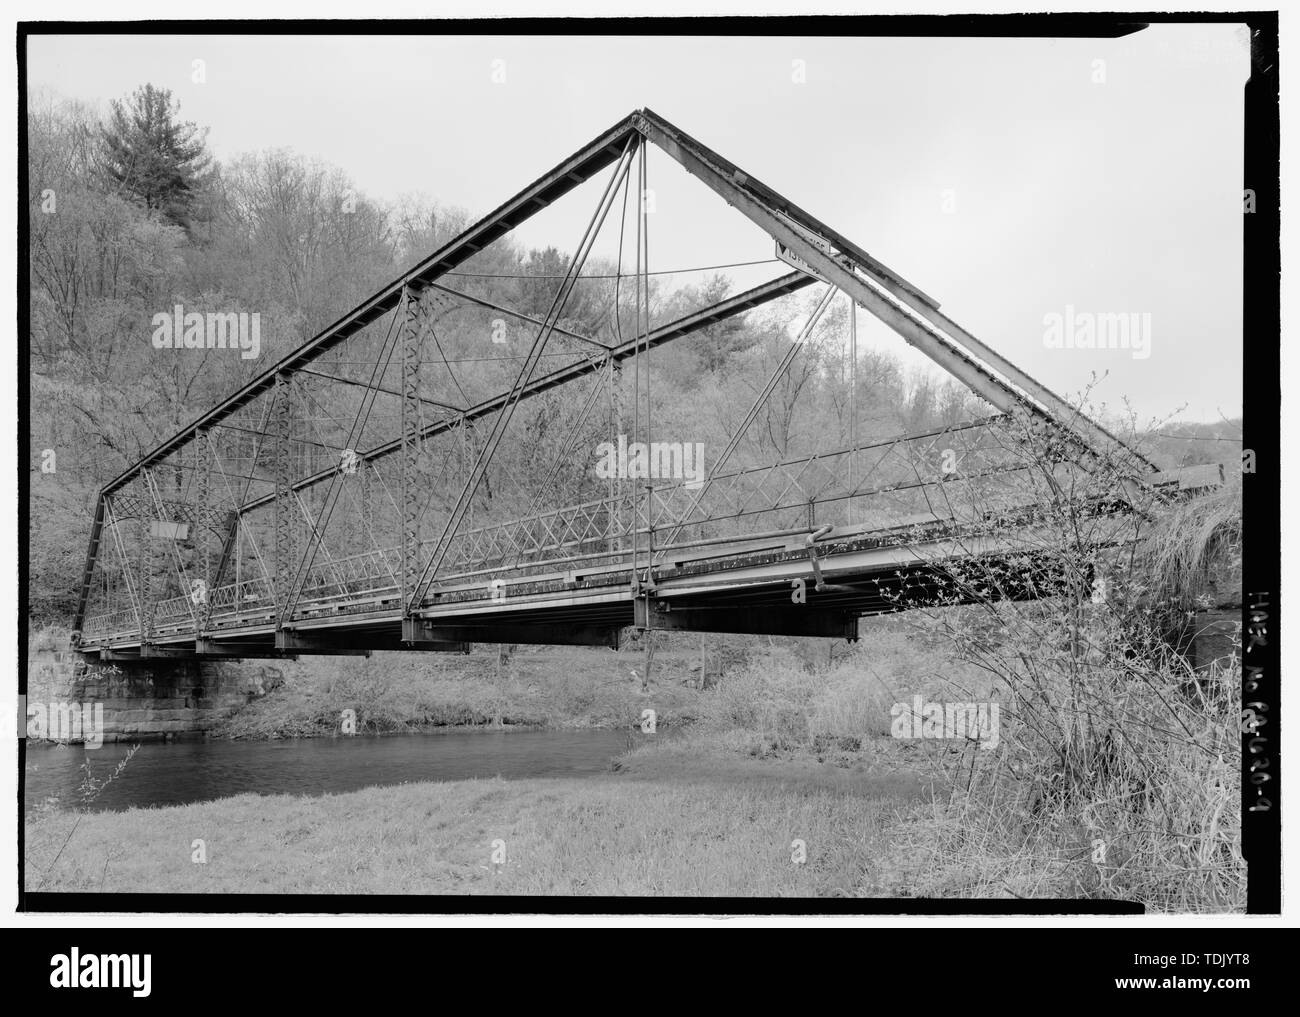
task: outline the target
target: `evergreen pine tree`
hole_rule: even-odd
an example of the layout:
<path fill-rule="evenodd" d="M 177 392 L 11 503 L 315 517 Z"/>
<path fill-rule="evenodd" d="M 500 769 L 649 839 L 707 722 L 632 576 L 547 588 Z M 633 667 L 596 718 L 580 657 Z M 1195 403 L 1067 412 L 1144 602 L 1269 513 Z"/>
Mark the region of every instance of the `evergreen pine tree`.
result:
<path fill-rule="evenodd" d="M 162 214 L 168 221 L 189 231 L 199 195 L 211 176 L 212 164 L 205 143 L 206 130 L 178 119 L 179 108 L 170 91 L 147 84 L 135 90 L 126 102 L 115 100 L 102 136 L 102 170 L 112 185 L 120 191 Z"/>

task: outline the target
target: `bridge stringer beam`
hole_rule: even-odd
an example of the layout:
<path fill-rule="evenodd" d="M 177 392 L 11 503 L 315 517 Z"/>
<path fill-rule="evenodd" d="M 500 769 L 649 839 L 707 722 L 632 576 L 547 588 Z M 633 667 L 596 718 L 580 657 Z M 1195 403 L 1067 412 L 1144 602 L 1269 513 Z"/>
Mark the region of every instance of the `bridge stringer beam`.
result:
<path fill-rule="evenodd" d="M 215 640 L 208 638 L 197 638 L 195 645 L 195 656 L 200 659 L 278 659 L 297 660 L 297 652 L 268 646 L 263 643 L 242 643 Z"/>
<path fill-rule="evenodd" d="M 445 652 L 469 653 L 472 647 L 471 643 L 422 619 L 414 617 L 407 617 L 402 620 L 401 643 L 403 649 L 420 649 Z"/>
<path fill-rule="evenodd" d="M 370 657 L 373 648 L 362 645 L 351 645 L 345 641 L 334 641 L 315 637 L 286 629 L 281 629 L 275 636 L 275 650 L 298 654 L 353 656 Z"/>
<path fill-rule="evenodd" d="M 352 632 L 283 630 L 276 638 L 277 646 L 285 651 L 311 655 L 369 655 L 375 651 L 423 650 L 435 652 L 470 653 L 471 643 L 440 632 L 435 633 L 420 624 L 413 626 L 405 626 L 401 632 Z"/>
<path fill-rule="evenodd" d="M 709 606 L 679 607 L 668 601 L 645 595 L 634 600 L 635 626 L 640 629 L 654 631 L 683 631 L 841 638 L 854 643 L 858 638 L 858 615 L 807 607 L 790 608 Z"/>
<path fill-rule="evenodd" d="M 560 623 L 556 622 L 520 623 L 511 621 L 499 623 L 435 625 L 428 629 L 440 638 L 459 641 L 468 646 L 475 643 L 541 645 L 574 645 L 618 648 L 621 625 Z"/>

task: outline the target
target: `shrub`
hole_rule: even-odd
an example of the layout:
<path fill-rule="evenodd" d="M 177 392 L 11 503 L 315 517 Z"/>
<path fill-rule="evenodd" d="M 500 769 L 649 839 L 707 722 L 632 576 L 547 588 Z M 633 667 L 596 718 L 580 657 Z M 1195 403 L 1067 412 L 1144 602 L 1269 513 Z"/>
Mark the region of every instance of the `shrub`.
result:
<path fill-rule="evenodd" d="M 899 597 L 923 632 L 949 641 L 957 655 L 987 674 L 1002 711 L 997 749 L 969 746 L 933 757 L 942 789 L 931 816 L 931 861 L 921 893 L 1076 895 L 1136 899 L 1153 909 L 1191 912 L 1241 909 L 1245 901 L 1245 867 L 1240 851 L 1239 662 L 1198 673 L 1168 641 L 1171 621 L 1187 615 L 1224 576 L 1239 576 L 1240 514 L 1232 488 L 1191 503 L 1172 502 L 1127 481 L 1127 464 L 1100 456 L 1087 472 L 1060 469 L 1043 447 L 1043 435 L 1013 420 L 1002 438 L 1024 458 L 1018 498 L 1033 514 L 1006 511 L 1008 502 L 967 505 L 960 539 L 970 552 L 933 563 L 940 579 L 924 594 Z M 996 556 L 977 552 L 992 543 L 1003 549 Z M 967 690 L 949 682 L 953 696 L 965 699 Z"/>

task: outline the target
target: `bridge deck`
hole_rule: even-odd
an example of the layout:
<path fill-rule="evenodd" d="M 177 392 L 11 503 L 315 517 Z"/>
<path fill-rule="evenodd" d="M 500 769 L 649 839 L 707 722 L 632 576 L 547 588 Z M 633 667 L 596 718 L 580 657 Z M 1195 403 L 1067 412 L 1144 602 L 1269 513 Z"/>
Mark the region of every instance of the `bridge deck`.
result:
<path fill-rule="evenodd" d="M 884 529 L 867 525 L 834 527 L 813 541 L 814 530 L 802 529 L 739 541 L 696 542 L 697 546 L 657 551 L 652 585 L 634 585 L 630 558 L 576 569 L 538 572 L 494 585 L 483 581 L 451 583 L 438 587 L 418 615 L 424 630 L 404 640 L 400 591 L 396 583 L 362 590 L 350 599 L 305 597 L 277 641 L 275 604 L 269 600 L 214 615 L 197 640 L 194 617 L 157 622 L 143 651 L 138 627 L 85 635 L 82 649 L 116 659 L 156 655 L 239 656 L 404 648 L 453 649 L 471 642 L 523 642 L 615 645 L 618 631 L 629 625 L 658 628 L 856 637 L 856 617 L 896 610 L 905 584 L 914 598 L 943 573 L 943 561 L 975 555 L 1024 556 L 1034 541 L 1034 524 L 1027 523 L 993 538 L 954 521 L 930 515 Z M 1132 527 L 1120 526 L 1110 531 L 1113 540 L 1127 539 Z M 796 581 L 802 581 L 802 603 L 795 603 Z"/>

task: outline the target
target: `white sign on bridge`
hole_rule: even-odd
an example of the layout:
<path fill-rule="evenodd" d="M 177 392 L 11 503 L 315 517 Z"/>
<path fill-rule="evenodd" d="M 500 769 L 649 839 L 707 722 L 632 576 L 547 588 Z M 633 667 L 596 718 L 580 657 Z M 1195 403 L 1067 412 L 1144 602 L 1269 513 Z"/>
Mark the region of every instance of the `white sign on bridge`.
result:
<path fill-rule="evenodd" d="M 811 266 L 778 240 L 777 239 L 775 253 L 778 258 L 797 270 L 829 284 L 829 280 L 815 270 Z"/>

